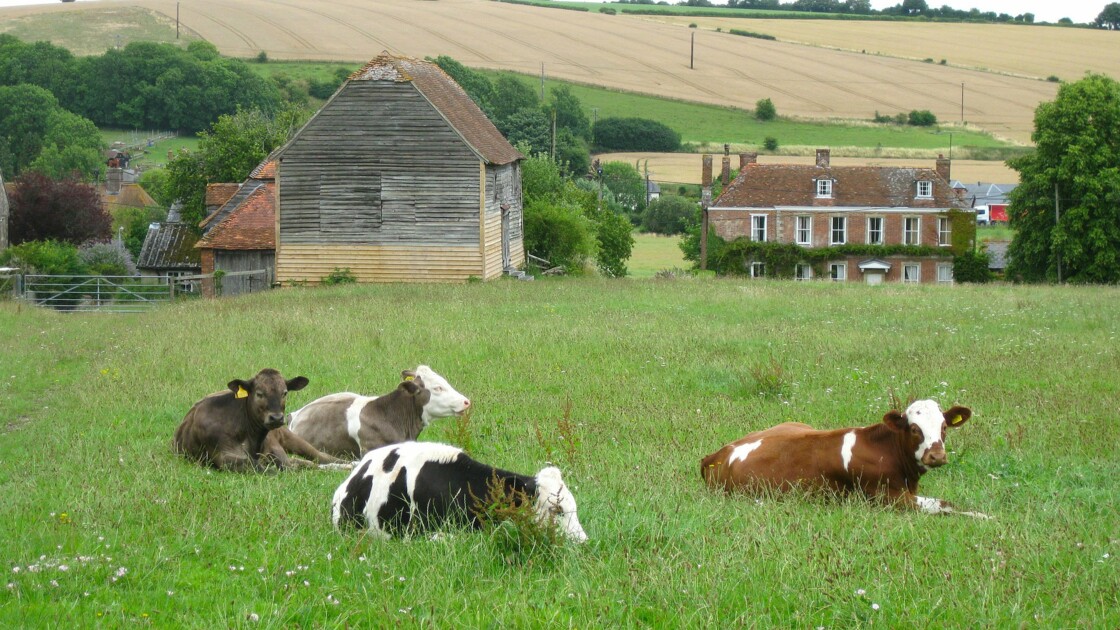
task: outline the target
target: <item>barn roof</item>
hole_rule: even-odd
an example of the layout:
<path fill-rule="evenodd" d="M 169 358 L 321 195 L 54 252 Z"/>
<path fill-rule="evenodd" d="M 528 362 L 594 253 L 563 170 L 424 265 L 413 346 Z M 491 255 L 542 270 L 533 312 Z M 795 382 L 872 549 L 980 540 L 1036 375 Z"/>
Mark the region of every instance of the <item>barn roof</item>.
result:
<path fill-rule="evenodd" d="M 205 200 L 205 206 L 220 206 L 226 203 L 240 188 L 240 184 L 236 183 L 211 183 L 206 185 Z"/>
<path fill-rule="evenodd" d="M 804 207 L 879 207 L 934 208 L 965 207 L 948 184 L 935 169 L 906 167 L 830 166 L 749 163 L 711 206 L 720 208 L 797 206 Z M 917 181 L 933 181 L 933 194 L 930 199 L 915 198 Z M 821 179 L 832 180 L 832 196 L 828 198 L 817 197 L 816 182 Z"/>
<path fill-rule="evenodd" d="M 260 182 L 260 184 L 252 187 L 252 191 L 229 211 L 228 216 L 213 226 L 193 247 L 201 249 L 246 250 L 275 250 L 275 197 L 274 182 Z"/>
<path fill-rule="evenodd" d="M 350 75 L 347 81 L 384 81 L 411 82 L 416 88 L 448 122 L 468 145 L 486 162 L 499 165 L 513 162 L 525 157 L 511 145 L 464 90 L 436 64 L 429 61 L 383 53 Z"/>
<path fill-rule="evenodd" d="M 195 270 L 200 268 L 200 253 L 193 247 L 199 238 L 186 223 L 179 222 L 164 222 L 160 223 L 151 223 L 136 264 L 137 268 L 155 270 Z"/>

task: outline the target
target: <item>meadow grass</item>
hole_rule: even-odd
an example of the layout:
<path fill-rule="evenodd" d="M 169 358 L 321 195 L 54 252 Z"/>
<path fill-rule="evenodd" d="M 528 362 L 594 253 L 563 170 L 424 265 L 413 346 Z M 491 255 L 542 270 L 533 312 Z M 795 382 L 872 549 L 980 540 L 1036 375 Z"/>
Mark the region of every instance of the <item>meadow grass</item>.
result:
<path fill-rule="evenodd" d="M 0 546 L 6 577 L 0 590 L 0 627 L 109 626 L 144 623 L 160 627 L 885 627 L 1118 627 L 1119 460 L 1120 314 L 1115 287 L 880 286 L 717 279 L 657 280 L 543 279 L 531 282 L 290 288 L 229 299 L 185 301 L 141 315 L 63 314 L 0 301 L 0 433 Z M 320 470 L 264 475 L 213 473 L 171 455 L 168 441 L 192 402 L 266 366 L 312 379 L 308 388 L 289 396 L 291 409 L 334 391 L 386 392 L 396 385 L 401 369 L 429 363 L 473 400 L 471 421 L 438 420 L 420 438 L 437 442 L 469 439 L 473 456 L 494 465 L 531 474 L 552 460 L 572 487 L 590 541 L 552 554 L 510 555 L 484 533 L 456 532 L 450 538 L 382 541 L 332 530 L 328 503 L 346 472 Z M 703 487 L 698 471 L 700 457 L 749 432 L 792 419 L 827 428 L 878 422 L 893 400 L 912 396 L 969 406 L 975 415 L 948 436 L 950 464 L 925 476 L 921 492 L 994 517 L 986 521 L 903 512 L 853 499 L 724 496 Z"/>
<path fill-rule="evenodd" d="M 691 262 L 685 260 L 679 245 L 680 241 L 680 236 L 664 236 L 655 234 L 635 232 L 633 236 L 635 241 L 631 256 L 627 262 L 628 277 L 641 279 L 653 277 L 659 271 L 670 269 L 686 269 L 691 266 Z"/>
<path fill-rule="evenodd" d="M 191 29 L 180 27 L 177 37 L 174 17 L 136 7 L 117 6 L 95 10 L 45 13 L 13 17 L 0 23 L 0 32 L 12 35 L 26 42 L 47 41 L 66 48 L 76 55 L 100 55 L 110 49 L 123 47 L 132 42 L 150 42 L 169 43 L 185 47 L 191 41 L 200 39 Z"/>

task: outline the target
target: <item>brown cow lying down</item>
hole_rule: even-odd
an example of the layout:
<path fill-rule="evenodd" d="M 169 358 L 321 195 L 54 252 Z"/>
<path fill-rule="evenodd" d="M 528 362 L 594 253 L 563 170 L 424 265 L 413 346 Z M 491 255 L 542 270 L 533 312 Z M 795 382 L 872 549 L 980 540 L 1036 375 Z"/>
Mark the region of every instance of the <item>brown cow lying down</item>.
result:
<path fill-rule="evenodd" d="M 843 494 L 858 491 L 874 499 L 918 509 L 930 514 L 955 513 L 987 519 L 987 515 L 957 511 L 947 501 L 917 496 L 919 478 L 928 470 L 947 463 L 944 441 L 946 428 L 959 426 L 971 417 L 970 408 L 955 406 L 943 413 L 934 400 L 920 400 L 910 405 L 904 414 L 893 410 L 884 415 L 882 422 L 867 427 L 830 430 L 816 430 L 803 423 L 786 423 L 748 435 L 719 449 L 702 460 L 701 475 L 710 487 L 722 487 L 725 491 L 799 488 L 825 490 Z"/>
<path fill-rule="evenodd" d="M 284 424 L 287 392 L 299 390 L 308 385 L 308 379 L 302 376 L 286 381 L 277 370 L 263 369 L 249 381 L 234 379 L 228 383 L 228 390 L 209 395 L 196 403 L 188 412 L 175 433 L 172 446 L 176 452 L 203 465 L 234 471 L 263 470 L 271 462 L 281 469 L 294 465 L 314 465 L 309 462 L 288 459 L 284 447 L 317 463 L 342 463 L 336 459 L 319 452 L 304 441 L 279 443 L 275 440 L 266 445 L 266 435 Z"/>

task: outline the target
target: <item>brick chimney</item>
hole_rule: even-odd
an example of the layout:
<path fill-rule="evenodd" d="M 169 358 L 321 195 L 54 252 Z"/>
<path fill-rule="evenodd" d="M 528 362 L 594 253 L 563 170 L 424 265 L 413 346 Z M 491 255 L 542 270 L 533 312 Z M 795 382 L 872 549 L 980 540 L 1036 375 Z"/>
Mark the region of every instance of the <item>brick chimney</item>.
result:
<path fill-rule="evenodd" d="M 702 178 L 702 187 L 710 188 L 712 184 L 713 166 L 713 156 L 709 154 L 703 155 Z"/>
<path fill-rule="evenodd" d="M 730 179 L 730 155 L 724 155 L 722 159 L 721 178 L 722 184 L 726 187 L 729 183 Z"/>
<path fill-rule="evenodd" d="M 746 152 L 739 154 L 739 168 L 741 172 L 748 164 L 752 164 L 757 163 L 757 152 Z"/>
<path fill-rule="evenodd" d="M 947 159 L 941 154 L 939 154 L 936 164 L 935 169 L 940 176 L 947 182 L 950 182 L 951 165 L 951 161 Z"/>
<path fill-rule="evenodd" d="M 816 150 L 816 166 L 822 168 L 828 168 L 830 165 L 830 149 L 824 148 Z"/>

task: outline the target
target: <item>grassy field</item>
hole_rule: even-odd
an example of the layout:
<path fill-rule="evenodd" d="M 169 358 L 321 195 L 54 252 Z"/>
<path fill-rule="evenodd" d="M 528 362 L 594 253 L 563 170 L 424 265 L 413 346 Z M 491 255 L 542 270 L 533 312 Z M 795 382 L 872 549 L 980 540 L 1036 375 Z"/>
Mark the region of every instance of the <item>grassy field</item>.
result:
<path fill-rule="evenodd" d="M 7 576 L 0 592 L 0 626 L 379 627 L 1118 627 L 1118 484 L 1120 321 L 1116 287 L 908 287 L 728 280 L 588 280 L 402 285 L 283 290 L 219 301 L 193 301 L 134 316 L 67 315 L 1 302 L 0 457 L 0 547 Z M 378 541 L 331 530 L 329 498 L 345 473 L 324 470 L 254 477 L 209 472 L 172 456 L 168 440 L 191 403 L 266 366 L 310 377 L 312 385 L 289 398 L 294 407 L 331 391 L 388 392 L 402 368 L 428 362 L 475 402 L 469 422 L 439 421 L 421 438 L 464 443 L 482 461 L 528 473 L 554 461 L 572 486 L 590 542 L 558 551 L 510 553 L 485 533 L 460 532 L 443 540 Z M 990 514 L 989 521 L 905 513 L 855 500 L 727 497 L 704 489 L 697 470 L 700 457 L 751 431 L 791 419 L 834 428 L 877 421 L 895 398 L 924 397 L 972 407 L 973 419 L 949 436 L 950 464 L 924 477 L 922 493 Z"/>
<path fill-rule="evenodd" d="M 102 129 L 101 134 L 107 146 L 111 146 L 118 142 L 124 143 L 125 147 L 133 158 L 129 165 L 142 168 L 151 168 L 162 167 L 168 162 L 168 152 L 175 153 L 183 149 L 192 150 L 196 149 L 198 145 L 198 137 L 191 135 L 176 135 L 171 132 L 126 130 L 112 129 Z"/>
<path fill-rule="evenodd" d="M 147 41 L 179 44 L 184 46 L 190 41 L 200 38 L 187 28 L 180 27 L 177 39 L 173 10 L 169 15 L 131 6 L 106 6 L 99 2 L 95 11 L 68 11 L 60 5 L 20 7 L 7 10 L 0 21 L 0 31 L 30 42 L 47 41 L 67 48 L 76 55 L 97 55 L 115 47 L 122 47 L 134 41 Z"/>
<path fill-rule="evenodd" d="M 645 233 L 634 233 L 635 242 L 631 257 L 627 264 L 629 277 L 640 279 L 653 277 L 659 271 L 676 268 L 685 269 L 691 267 L 691 263 L 685 260 L 679 246 L 680 238 L 675 236 L 669 237 Z"/>

